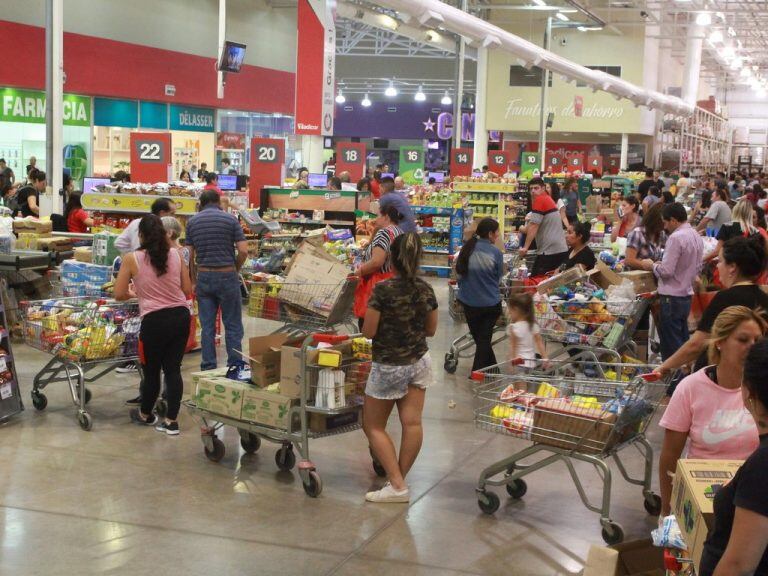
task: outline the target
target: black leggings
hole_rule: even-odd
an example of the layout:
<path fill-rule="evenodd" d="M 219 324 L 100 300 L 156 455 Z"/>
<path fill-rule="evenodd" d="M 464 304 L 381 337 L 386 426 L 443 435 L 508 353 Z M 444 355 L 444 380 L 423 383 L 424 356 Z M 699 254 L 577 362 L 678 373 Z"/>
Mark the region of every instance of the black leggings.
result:
<path fill-rule="evenodd" d="M 469 329 L 475 343 L 476 348 L 472 370 L 474 371 L 498 364 L 492 346 L 492 339 L 495 326 L 498 319 L 502 311 L 501 303 L 494 306 L 486 307 L 473 307 L 462 303 L 464 308 L 465 315 Z"/>
<path fill-rule="evenodd" d="M 141 410 L 143 414 L 151 414 L 160 392 L 161 386 L 160 372 L 162 368 L 165 378 L 167 407 L 167 418 L 172 421 L 177 419 L 183 392 L 183 382 L 181 374 L 181 366 L 190 330 L 190 313 L 188 307 L 175 307 L 160 310 L 150 313 L 143 317 L 140 332 L 140 356 L 144 373 L 144 378 L 141 384 Z"/>

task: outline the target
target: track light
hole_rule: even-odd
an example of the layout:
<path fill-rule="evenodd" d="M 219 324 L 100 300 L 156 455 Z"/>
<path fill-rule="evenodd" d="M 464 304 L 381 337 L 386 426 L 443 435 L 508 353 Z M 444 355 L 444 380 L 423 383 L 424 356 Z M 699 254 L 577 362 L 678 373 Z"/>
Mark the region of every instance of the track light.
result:
<path fill-rule="evenodd" d="M 362 101 L 361 100 L 361 105 L 366 108 L 371 106 L 372 104 L 368 94 L 366 93 Z"/>
<path fill-rule="evenodd" d="M 426 100 L 426 95 L 424 94 L 422 86 L 420 85 L 417 92 L 414 97 L 415 101 L 422 102 Z"/>
<path fill-rule="evenodd" d="M 451 105 L 452 103 L 452 99 L 449 94 L 447 90 L 441 100 L 441 104 L 444 105 Z"/>
<path fill-rule="evenodd" d="M 343 94 L 342 90 L 340 88 L 335 99 L 336 103 L 340 104 L 344 104 L 346 102 L 346 98 Z"/>
<path fill-rule="evenodd" d="M 710 43 L 714 44 L 718 43 L 723 42 L 724 37 L 722 31 L 718 30 L 715 30 L 710 34 L 709 39 Z"/>
<path fill-rule="evenodd" d="M 706 12 L 700 12 L 696 17 L 696 24 L 700 26 L 709 26 L 712 22 L 712 18 L 710 13 Z"/>
<path fill-rule="evenodd" d="M 385 96 L 392 98 L 397 96 L 399 91 L 395 88 L 394 83 L 391 79 L 389 85 L 384 92 Z"/>

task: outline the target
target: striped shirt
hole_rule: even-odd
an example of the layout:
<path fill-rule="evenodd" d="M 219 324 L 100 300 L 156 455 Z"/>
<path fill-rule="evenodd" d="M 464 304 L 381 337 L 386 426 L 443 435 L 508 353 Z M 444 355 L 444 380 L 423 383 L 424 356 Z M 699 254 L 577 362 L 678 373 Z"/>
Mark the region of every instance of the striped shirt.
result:
<path fill-rule="evenodd" d="M 560 215 L 556 205 L 552 198 L 546 194 L 543 193 L 534 198 L 532 205 L 532 211 L 530 215 L 530 222 L 540 225 L 535 239 L 537 248 L 537 253 L 541 255 L 553 255 L 567 252 L 567 246 L 565 240 L 565 236 Z"/>
<path fill-rule="evenodd" d="M 208 205 L 190 219 L 186 229 L 186 243 L 195 249 L 197 266 L 220 268 L 232 266 L 236 263 L 234 244 L 246 239 L 237 218 L 223 211 L 216 205 Z"/>
<path fill-rule="evenodd" d="M 373 249 L 377 247 L 382 249 L 387 255 L 385 262 L 378 272 L 381 273 L 387 273 L 392 270 L 391 257 L 391 243 L 404 232 L 397 226 L 392 225 L 379 230 L 375 234 L 364 255 L 364 261 L 371 261 Z"/>

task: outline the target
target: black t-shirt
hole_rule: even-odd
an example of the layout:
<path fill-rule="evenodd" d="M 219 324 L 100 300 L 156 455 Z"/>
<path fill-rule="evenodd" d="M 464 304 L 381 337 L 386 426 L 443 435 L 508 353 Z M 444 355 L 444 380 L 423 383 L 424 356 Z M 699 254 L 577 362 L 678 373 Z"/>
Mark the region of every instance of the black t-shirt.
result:
<path fill-rule="evenodd" d="M 768 475 L 768 434 L 760 436 L 760 445 L 737 471 L 733 479 L 716 493 L 713 504 L 714 518 L 714 525 L 706 540 L 698 576 L 708 576 L 712 575 L 726 548 L 731 535 L 737 507 L 768 517 L 768 491 L 765 480 Z M 754 575 L 759 576 L 768 575 L 768 550 L 765 550 Z"/>
<path fill-rule="evenodd" d="M 719 241 L 725 242 L 729 240 L 734 237 L 743 236 L 743 232 L 739 223 L 737 222 L 733 222 L 729 224 L 723 224 L 718 231 L 716 238 Z"/>
<path fill-rule="evenodd" d="M 37 216 L 30 210 L 28 201 L 30 197 L 35 197 L 37 206 L 39 207 L 39 193 L 33 186 L 29 185 L 19 189 L 17 196 L 17 200 L 20 211 L 22 217 L 33 216 Z"/>
<path fill-rule="evenodd" d="M 644 180 L 640 182 L 636 190 L 640 193 L 641 199 L 644 199 L 648 194 L 650 187 L 657 186 L 657 182 L 650 180 Z"/>
<path fill-rule="evenodd" d="M 585 267 L 585 269 L 590 270 L 596 265 L 596 258 L 592 250 L 587 246 L 586 246 L 571 258 L 570 252 L 567 260 L 564 265 L 565 269 L 569 269 L 579 264 Z"/>

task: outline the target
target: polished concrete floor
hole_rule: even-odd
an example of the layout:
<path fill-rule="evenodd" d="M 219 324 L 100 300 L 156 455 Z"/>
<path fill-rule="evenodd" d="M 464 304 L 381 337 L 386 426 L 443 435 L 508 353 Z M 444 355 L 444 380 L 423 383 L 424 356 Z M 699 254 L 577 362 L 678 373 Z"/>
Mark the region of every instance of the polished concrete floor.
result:
<path fill-rule="evenodd" d="M 522 501 L 509 500 L 501 488 L 502 508 L 492 517 L 478 510 L 475 488 L 479 472 L 486 466 L 526 446 L 526 442 L 474 429 L 472 418 L 472 384 L 467 378 L 468 364 L 463 360 L 455 377 L 442 372 L 443 354 L 463 326 L 453 323 L 442 306 L 440 333 L 430 342 L 438 381 L 428 394 L 424 417 L 425 446 L 410 476 L 411 505 L 364 503 L 364 493 L 380 483 L 372 471 L 362 431 L 318 440 L 309 447 L 325 487 L 319 499 L 307 498 L 297 474 L 279 472 L 274 461 L 274 446 L 266 443 L 253 457 L 243 454 L 236 431 L 227 428 L 221 436 L 228 450 L 222 462 L 214 464 L 204 457 L 197 422 L 183 412 L 181 436 L 173 438 L 130 424 L 124 401 L 136 394 L 136 376 L 113 374 L 92 386 L 93 431 L 84 433 L 75 422 L 75 410 L 63 384 L 48 388 L 48 409 L 37 413 L 28 401 L 32 378 L 48 357 L 20 345 L 15 348 L 27 411 L 0 427 L 0 575 L 128 574 L 239 575 L 451 575 L 456 574 L 529 575 L 579 574 L 591 544 L 602 545 L 597 515 L 585 510 L 562 463 L 530 476 L 528 493 Z M 629 486 L 615 473 L 611 516 L 623 525 L 628 539 L 646 537 L 656 522 L 644 513 L 640 488 Z M 598 499 L 600 482 L 592 469 L 581 466 L 590 495 Z M 259 335 L 272 327 L 248 320 L 247 335 Z M 634 449 L 626 456 L 631 469 L 639 471 L 641 460 Z M 185 373 L 197 370 L 199 355 L 185 358 Z M 447 297 L 445 280 L 433 282 L 443 305 Z M 650 436 L 657 447 L 659 434 L 654 424 Z"/>

